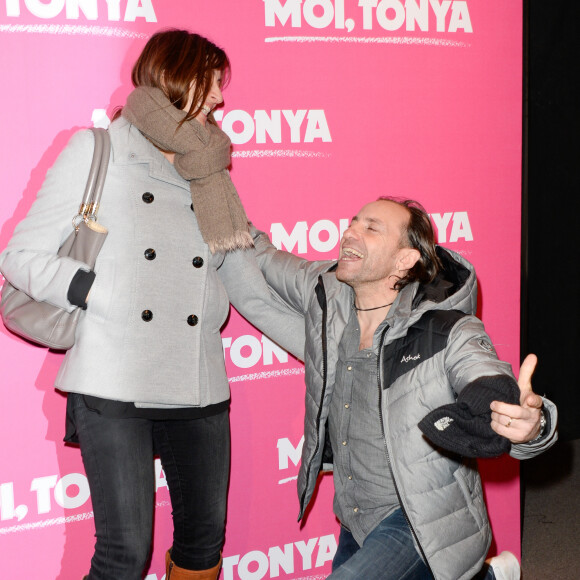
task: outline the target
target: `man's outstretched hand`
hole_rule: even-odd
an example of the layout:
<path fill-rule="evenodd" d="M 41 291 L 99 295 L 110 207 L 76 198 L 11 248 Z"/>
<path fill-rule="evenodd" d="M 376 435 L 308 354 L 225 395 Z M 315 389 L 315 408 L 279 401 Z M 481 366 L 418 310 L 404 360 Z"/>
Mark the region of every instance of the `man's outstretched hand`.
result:
<path fill-rule="evenodd" d="M 514 444 L 525 443 L 535 439 L 540 434 L 540 413 L 543 403 L 542 397 L 533 392 L 531 380 L 537 363 L 537 357 L 533 354 L 529 354 L 522 363 L 519 374 L 518 383 L 520 390 L 520 405 L 513 405 L 498 401 L 492 402 L 490 406 L 492 411 L 491 418 L 491 427 L 497 433 L 507 438 Z"/>

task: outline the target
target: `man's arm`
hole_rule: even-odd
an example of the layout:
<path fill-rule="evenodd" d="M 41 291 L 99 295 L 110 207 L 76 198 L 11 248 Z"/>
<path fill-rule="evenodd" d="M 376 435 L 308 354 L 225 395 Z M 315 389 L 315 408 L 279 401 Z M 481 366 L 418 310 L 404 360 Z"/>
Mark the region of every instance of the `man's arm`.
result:
<path fill-rule="evenodd" d="M 552 402 L 534 393 L 532 389 L 531 379 L 537 363 L 537 357 L 531 354 L 526 357 L 521 366 L 518 381 L 518 385 L 520 389 L 520 405 L 511 405 L 498 401 L 492 402 L 490 406 L 492 410 L 491 419 L 492 429 L 497 433 L 509 439 L 513 445 L 511 455 L 519 459 L 524 459 L 532 456 L 552 446 L 557 441 L 557 408 Z M 541 433 L 541 424 L 542 412 L 546 423 L 543 433 Z"/>
<path fill-rule="evenodd" d="M 524 459 L 537 455 L 552 446 L 557 441 L 557 410 L 553 403 L 533 393 L 531 379 L 537 360 L 535 355 L 531 355 L 523 362 L 518 382 L 520 405 L 496 401 L 490 402 L 491 414 L 491 427 L 494 432 L 507 438 L 512 444 L 510 455 L 518 459 Z M 479 376 L 509 375 L 513 377 L 511 365 L 498 359 L 494 348 L 487 353 L 485 348 L 480 348 L 487 342 L 491 347 L 491 342 L 485 333 L 483 325 L 480 320 L 473 317 L 465 317 L 454 328 L 450 336 L 447 360 L 451 383 L 459 391 Z M 535 439 L 540 431 L 541 410 L 542 404 L 546 421 L 546 429 L 541 438 Z M 511 417 L 512 421 L 508 429 L 506 426 Z"/>
<path fill-rule="evenodd" d="M 445 367 L 449 381 L 457 396 L 456 404 L 445 405 L 434 410 L 420 423 L 420 427 L 431 440 L 442 447 L 472 457 L 492 457 L 507 451 L 516 459 L 525 459 L 538 454 L 552 445 L 556 440 L 556 411 L 553 404 L 534 394 L 531 388 L 531 376 L 535 363 L 535 357 L 527 361 L 520 376 L 520 381 L 517 385 L 510 365 L 498 358 L 480 320 L 467 315 L 454 325 L 447 343 L 445 358 Z M 544 410 L 547 420 L 547 433 L 538 439 L 534 439 L 540 431 L 540 401 L 544 402 Z M 495 420 L 501 424 L 499 430 L 492 427 L 492 410 L 494 405 L 500 405 L 499 410 L 504 412 L 495 415 Z M 502 415 L 509 411 L 512 415 Z"/>

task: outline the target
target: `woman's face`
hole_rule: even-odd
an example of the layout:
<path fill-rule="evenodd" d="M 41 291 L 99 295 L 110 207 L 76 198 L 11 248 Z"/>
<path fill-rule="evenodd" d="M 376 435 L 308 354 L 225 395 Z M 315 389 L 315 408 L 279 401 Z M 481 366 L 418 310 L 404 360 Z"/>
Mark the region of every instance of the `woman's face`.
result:
<path fill-rule="evenodd" d="M 200 112 L 196 117 L 196 118 L 204 127 L 208 116 L 216 106 L 223 102 L 223 98 L 221 90 L 222 72 L 214 69 L 211 87 L 207 97 Z M 192 105 L 195 86 L 196 85 L 192 84 L 189 93 L 188 100 L 183 110 L 188 111 Z"/>

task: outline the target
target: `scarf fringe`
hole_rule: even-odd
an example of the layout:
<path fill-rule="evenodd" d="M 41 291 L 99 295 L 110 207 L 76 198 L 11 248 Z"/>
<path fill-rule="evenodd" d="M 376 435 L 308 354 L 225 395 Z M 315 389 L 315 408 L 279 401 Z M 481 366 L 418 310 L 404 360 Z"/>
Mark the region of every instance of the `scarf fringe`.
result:
<path fill-rule="evenodd" d="M 218 240 L 214 240 L 208 243 L 211 252 L 214 253 L 218 252 L 225 253 L 240 249 L 245 250 L 254 248 L 254 244 L 251 235 L 247 232 L 241 232 L 237 231 L 231 238 Z"/>

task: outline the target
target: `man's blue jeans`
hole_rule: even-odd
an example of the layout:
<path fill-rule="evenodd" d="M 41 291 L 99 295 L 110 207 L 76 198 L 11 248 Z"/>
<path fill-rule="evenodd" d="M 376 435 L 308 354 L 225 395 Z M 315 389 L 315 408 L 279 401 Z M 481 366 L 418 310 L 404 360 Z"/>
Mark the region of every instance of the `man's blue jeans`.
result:
<path fill-rule="evenodd" d="M 394 513 L 384 519 L 366 538 L 361 548 L 347 529 L 341 528 L 338 547 L 332 565 L 333 572 L 327 579 L 339 580 L 432 580 L 432 576 L 416 549 L 413 540 L 412 535 L 401 509 L 397 509 Z M 490 567 L 484 580 L 491 580 L 495 578 Z"/>
<path fill-rule="evenodd" d="M 172 558 L 179 567 L 201 570 L 215 566 L 219 561 L 224 538 L 230 459 L 229 411 L 200 419 L 156 421 L 138 418 L 110 418 L 87 408 L 81 395 L 69 394 L 74 400 L 74 417 L 91 494 L 96 530 L 96 543 L 89 576 L 89 580 L 140 580 L 149 557 L 152 535 L 155 483 L 153 456 L 159 453 L 170 492 L 174 530 Z"/>

